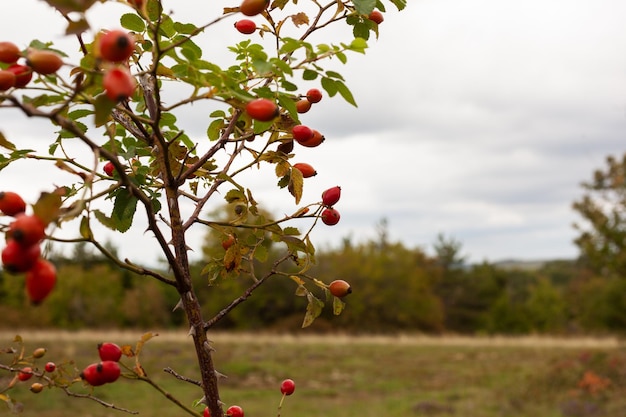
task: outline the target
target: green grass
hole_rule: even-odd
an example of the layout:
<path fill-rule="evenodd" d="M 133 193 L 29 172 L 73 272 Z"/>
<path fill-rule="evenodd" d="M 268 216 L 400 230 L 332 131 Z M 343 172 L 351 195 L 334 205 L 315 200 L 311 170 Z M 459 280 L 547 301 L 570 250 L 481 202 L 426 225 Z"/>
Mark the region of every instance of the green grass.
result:
<path fill-rule="evenodd" d="M 221 382 L 221 397 L 226 405 L 237 404 L 243 407 L 248 417 L 277 415 L 277 407 L 280 400 L 279 385 L 284 377 L 296 380 L 296 392 L 284 401 L 281 417 L 331 416 L 352 417 L 371 417 L 385 415 L 494 417 L 498 416 L 585 417 L 626 415 L 626 354 L 617 343 L 586 345 L 547 343 L 538 338 L 535 343 L 498 343 L 483 339 L 450 342 L 450 339 L 418 339 L 322 337 L 309 338 L 238 335 L 216 335 L 215 340 L 215 361 L 219 370 L 229 377 Z M 148 342 L 142 355 L 142 365 L 151 378 L 186 405 L 190 405 L 202 395 L 197 387 L 178 380 L 162 371 L 166 366 L 187 377 L 196 378 L 197 370 L 189 339 L 184 336 L 162 335 Z M 73 358 L 77 370 L 97 360 L 96 343 L 104 340 L 124 344 L 140 337 L 132 334 L 66 334 L 62 337 L 53 335 L 23 335 L 28 351 L 42 345 L 49 349 L 39 366 L 51 359 L 59 363 Z M 25 404 L 23 416 L 51 417 L 72 416 L 124 416 L 128 414 L 106 408 L 90 400 L 68 397 L 59 389 L 47 389 L 36 395 L 28 391 L 29 383 L 22 383 L 7 393 Z M 95 389 L 95 396 L 121 407 L 140 412 L 139 416 L 177 417 L 187 415 L 146 383 L 125 379 Z M 593 393 L 580 387 L 579 382 L 587 370 L 610 380 L 610 386 Z M 1 349 L 9 344 L 11 337 L 5 335 Z M 87 392 L 79 383 L 72 390 Z M 7 354 L 2 354 L 0 360 L 6 364 Z M 10 377 L 0 380 L 5 387 Z M 596 408 L 605 414 L 593 414 Z M 132 360 L 124 359 L 125 363 L 132 365 Z"/>

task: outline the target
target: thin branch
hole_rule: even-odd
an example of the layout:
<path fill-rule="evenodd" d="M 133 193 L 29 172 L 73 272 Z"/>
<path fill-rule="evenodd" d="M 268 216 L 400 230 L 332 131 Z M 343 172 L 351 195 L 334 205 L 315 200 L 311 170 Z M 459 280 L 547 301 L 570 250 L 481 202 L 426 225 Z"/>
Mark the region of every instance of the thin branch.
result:
<path fill-rule="evenodd" d="M 235 299 L 227 306 L 218 313 L 212 318 L 204 323 L 204 329 L 207 330 L 211 328 L 231 311 L 251 296 L 254 291 L 272 276 L 274 276 L 277 272 L 277 267 L 283 262 L 290 258 L 291 254 L 288 253 L 281 258 L 275 261 L 272 269 L 264 276 L 260 278 L 251 285 L 242 295 Z"/>

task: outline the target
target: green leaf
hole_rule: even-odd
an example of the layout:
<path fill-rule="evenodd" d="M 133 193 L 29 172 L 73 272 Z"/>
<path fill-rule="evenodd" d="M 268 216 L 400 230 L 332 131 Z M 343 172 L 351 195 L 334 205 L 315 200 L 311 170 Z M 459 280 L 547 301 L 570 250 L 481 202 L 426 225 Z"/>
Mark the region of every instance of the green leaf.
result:
<path fill-rule="evenodd" d="M 0 133 L 0 146 L 10 150 L 15 150 L 16 148 L 16 146 L 12 143 L 6 139 L 5 135 L 1 132 Z"/>
<path fill-rule="evenodd" d="M 133 13 L 128 13 L 121 16 L 120 21 L 122 27 L 129 30 L 136 32 L 143 32 L 145 29 L 145 24 L 143 20 L 137 15 Z"/>
<path fill-rule="evenodd" d="M 345 304 L 341 299 L 337 297 L 333 297 L 333 314 L 336 315 L 340 315 L 344 309 L 345 308 Z"/>
<path fill-rule="evenodd" d="M 336 86 L 338 91 L 344 99 L 355 107 L 358 107 L 356 102 L 351 92 L 348 88 L 343 82 L 337 81 L 336 82 Z"/>
<path fill-rule="evenodd" d="M 363 15 L 369 15 L 374 9 L 376 5 L 376 0 L 353 0 L 354 5 L 357 12 Z"/>
<path fill-rule="evenodd" d="M 183 23 L 175 22 L 174 24 L 174 28 L 176 29 L 178 33 L 185 34 L 190 34 L 194 33 L 197 29 L 197 26 L 193 24 L 189 23 Z"/>
<path fill-rule="evenodd" d="M 94 110 L 95 108 L 95 123 L 98 127 L 103 125 L 110 120 L 110 116 L 112 111 L 116 104 L 111 100 L 104 94 L 100 94 L 95 97 Z"/>
<path fill-rule="evenodd" d="M 397 8 L 400 12 L 402 10 L 406 7 L 407 3 L 407 0 L 390 0 Z"/>
<path fill-rule="evenodd" d="M 221 135 L 221 131 L 224 126 L 224 122 L 223 119 L 214 119 L 210 124 L 207 130 L 207 135 L 209 139 L 213 141 L 219 139 L 220 135 Z"/>
<path fill-rule="evenodd" d="M 266 246 L 260 245 L 255 248 L 254 253 L 254 257 L 257 261 L 262 262 L 266 262 L 268 258 L 268 252 Z"/>
<path fill-rule="evenodd" d="M 130 229 L 135 212 L 138 200 L 127 189 L 123 188 L 117 193 L 112 214 L 112 218 L 115 222 L 117 230 L 123 233 Z"/>
<path fill-rule="evenodd" d="M 350 50 L 357 52 L 364 53 L 368 46 L 367 42 L 365 39 L 361 38 L 355 38 L 350 44 Z"/>
<path fill-rule="evenodd" d="M 307 81 L 314 80 L 318 77 L 318 73 L 315 71 L 307 69 L 306 68 L 303 72 L 302 76 L 303 80 L 309 80 Z"/>
<path fill-rule="evenodd" d="M 298 228 L 294 227 L 287 227 L 283 229 L 283 230 L 286 235 L 293 235 L 297 236 L 301 234 Z"/>
<path fill-rule="evenodd" d="M 334 97 L 337 93 L 338 91 L 335 80 L 332 79 L 327 77 L 323 77 L 321 80 L 321 84 L 324 89 L 329 95 L 330 97 Z"/>
<path fill-rule="evenodd" d="M 314 321 L 321 313 L 323 309 L 324 303 L 313 295 L 312 293 L 308 292 L 307 297 L 308 303 L 304 319 L 302 324 L 302 328 L 310 326 Z"/>
<path fill-rule="evenodd" d="M 230 189 L 226 194 L 224 198 L 228 203 L 232 203 L 238 201 L 248 202 L 247 201 L 244 192 L 238 189 Z"/>

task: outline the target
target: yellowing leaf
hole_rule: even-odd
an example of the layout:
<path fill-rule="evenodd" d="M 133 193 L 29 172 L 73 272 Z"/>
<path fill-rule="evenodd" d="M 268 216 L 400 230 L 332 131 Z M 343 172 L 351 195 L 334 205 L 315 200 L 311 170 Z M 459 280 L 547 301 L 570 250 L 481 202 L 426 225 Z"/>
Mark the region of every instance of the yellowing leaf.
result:
<path fill-rule="evenodd" d="M 302 328 L 310 326 L 314 321 L 321 313 L 324 305 L 324 303 L 313 295 L 312 293 L 308 292 L 307 295 L 308 303 L 304 319 L 302 324 Z"/>
<path fill-rule="evenodd" d="M 291 16 L 292 21 L 297 28 L 301 25 L 307 25 L 309 24 L 309 20 L 308 16 L 304 13 L 300 12 L 296 14 Z"/>
<path fill-rule="evenodd" d="M 299 204 L 302 197 L 303 191 L 304 179 L 301 171 L 295 168 L 291 169 L 291 174 L 289 180 L 288 189 L 289 191 L 295 199 L 295 204 Z"/>
<path fill-rule="evenodd" d="M 48 224 L 54 220 L 58 218 L 60 210 L 62 203 L 61 195 L 54 193 L 42 192 L 38 200 L 33 206 L 33 211 L 36 216 L 44 222 L 44 224 Z"/>
<path fill-rule="evenodd" d="M 0 134 L 0 146 L 10 150 L 15 150 L 16 148 L 14 144 L 7 140 L 3 133 L 1 131 Z"/>

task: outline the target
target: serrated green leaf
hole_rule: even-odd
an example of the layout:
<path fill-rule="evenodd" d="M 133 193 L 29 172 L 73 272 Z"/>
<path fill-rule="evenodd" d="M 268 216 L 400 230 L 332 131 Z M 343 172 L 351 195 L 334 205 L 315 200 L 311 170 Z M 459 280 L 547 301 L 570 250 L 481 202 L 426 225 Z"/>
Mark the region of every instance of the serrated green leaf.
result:
<path fill-rule="evenodd" d="M 238 201 L 242 201 L 246 202 L 246 198 L 244 193 L 241 190 L 237 189 L 230 189 L 226 194 L 224 198 L 228 203 L 232 203 Z"/>
<path fill-rule="evenodd" d="M 138 199 L 130 193 L 127 189 L 123 188 L 117 192 L 111 217 L 114 222 L 115 229 L 123 233 L 130 229 L 136 209 Z"/>
<path fill-rule="evenodd" d="M 145 31 L 145 24 L 143 20 L 136 14 L 132 13 L 128 13 L 121 16 L 120 21 L 122 27 L 129 30 L 139 33 Z"/>
<path fill-rule="evenodd" d="M 314 321 L 321 313 L 323 309 L 324 303 L 313 295 L 313 294 L 307 291 L 307 298 L 308 302 L 306 311 L 304 319 L 302 324 L 302 328 L 310 326 Z"/>
<path fill-rule="evenodd" d="M 292 235 L 297 236 L 301 234 L 301 233 L 298 228 L 294 227 L 285 227 L 283 230 L 286 235 Z"/>
<path fill-rule="evenodd" d="M 394 4 L 400 12 L 402 10 L 406 7 L 407 3 L 407 0 L 390 0 L 392 4 Z"/>
<path fill-rule="evenodd" d="M 353 0 L 354 5 L 357 12 L 363 15 L 369 15 L 374 9 L 376 5 L 376 0 Z"/>

